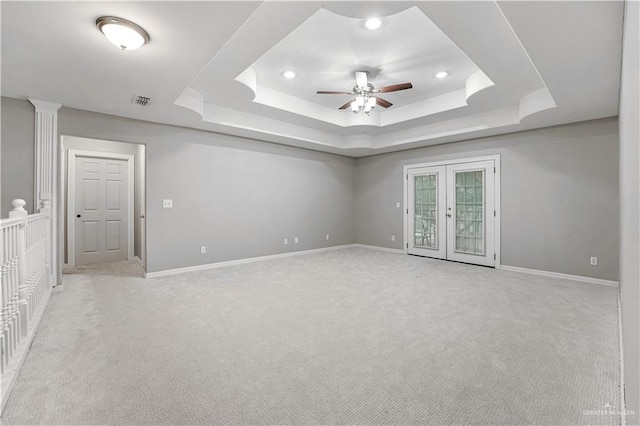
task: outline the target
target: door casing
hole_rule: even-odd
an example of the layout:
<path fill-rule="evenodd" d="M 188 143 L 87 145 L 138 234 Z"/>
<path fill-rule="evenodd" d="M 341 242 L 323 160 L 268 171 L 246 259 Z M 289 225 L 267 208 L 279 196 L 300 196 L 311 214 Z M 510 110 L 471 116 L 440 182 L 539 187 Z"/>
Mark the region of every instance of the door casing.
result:
<path fill-rule="evenodd" d="M 134 155 L 130 154 L 107 153 L 83 150 L 69 149 L 67 165 L 68 169 L 68 175 L 67 186 L 68 190 L 67 213 L 67 230 L 68 234 L 67 241 L 67 257 L 69 266 L 73 267 L 76 266 L 75 246 L 75 211 L 76 189 L 75 185 L 76 169 L 76 157 L 85 157 L 107 159 L 115 159 L 127 161 L 128 186 L 127 191 L 128 220 L 127 229 L 127 252 L 128 260 L 132 262 L 134 255 Z"/>
<path fill-rule="evenodd" d="M 494 268 L 499 270 L 501 265 L 500 244 L 500 231 L 501 203 L 500 196 L 501 192 L 500 187 L 500 154 L 493 155 L 461 158 L 437 161 L 432 162 L 406 165 L 403 167 L 404 207 L 403 221 L 404 223 L 404 234 L 403 251 L 408 255 L 408 244 L 409 218 L 408 191 L 409 187 L 408 178 L 410 170 L 416 168 L 446 166 L 485 161 L 493 161 L 495 166 L 495 181 L 494 192 L 495 208 L 496 214 L 494 219 L 495 263 Z"/>

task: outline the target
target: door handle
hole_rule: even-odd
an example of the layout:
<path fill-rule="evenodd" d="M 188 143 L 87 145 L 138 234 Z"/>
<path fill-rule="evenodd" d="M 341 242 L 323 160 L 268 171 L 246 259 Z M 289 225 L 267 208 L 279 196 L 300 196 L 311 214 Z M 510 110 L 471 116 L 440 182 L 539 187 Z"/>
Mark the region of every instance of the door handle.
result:
<path fill-rule="evenodd" d="M 141 217 L 139 218 L 144 219 L 145 217 L 145 215 L 143 214 L 139 216 Z"/>
<path fill-rule="evenodd" d="M 77 218 L 81 218 L 81 214 L 77 214 L 76 216 Z"/>
<path fill-rule="evenodd" d="M 453 216 L 449 213 L 445 215 L 448 217 L 450 218 Z"/>

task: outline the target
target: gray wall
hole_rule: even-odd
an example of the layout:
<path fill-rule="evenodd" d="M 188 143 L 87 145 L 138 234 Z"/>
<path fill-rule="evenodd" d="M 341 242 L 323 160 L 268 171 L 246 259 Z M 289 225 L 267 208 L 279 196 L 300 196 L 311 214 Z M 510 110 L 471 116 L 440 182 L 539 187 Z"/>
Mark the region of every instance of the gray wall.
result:
<path fill-rule="evenodd" d="M 1 145 L 0 154 L 1 160 L 0 167 L 1 173 L 0 178 L 1 182 L 0 191 L 0 217 L 8 218 L 8 212 L 12 209 L 11 200 L 18 198 L 24 199 L 27 203 L 25 207 L 30 213 L 34 213 L 34 191 L 35 131 L 35 110 L 30 102 L 1 97 Z"/>
<path fill-rule="evenodd" d="M 359 160 L 205 132 L 62 108 L 59 113 L 59 132 L 64 135 L 145 144 L 147 149 L 147 220 L 148 272 L 167 269 L 355 242 L 400 249 L 403 241 L 403 209 L 394 205 L 403 202 L 402 165 L 497 153 L 502 155 L 502 264 L 614 280 L 618 280 L 618 132 L 616 119 L 599 120 L 363 158 Z M 3 98 L 2 132 L 3 202 L 23 193 L 33 195 L 33 109 L 28 102 Z M 161 209 L 162 198 L 173 198 L 175 208 Z M 589 256 L 598 256 L 600 265 L 593 267 L 588 264 Z M 198 248 L 206 245 L 209 253 L 201 255 Z M 295 236 L 300 237 L 300 245 L 291 243 Z M 283 246 L 282 239 L 289 238 L 291 245 Z M 332 236 L 329 242 L 323 238 L 328 232 Z"/>
<path fill-rule="evenodd" d="M 146 144 L 147 268 L 149 272 L 272 254 L 354 243 L 354 160 L 344 157 L 171 126 L 143 122 L 65 108 L 59 111 L 59 134 Z M 162 209 L 162 199 L 173 199 L 174 209 Z M 207 254 L 200 254 L 200 246 L 207 246 Z M 300 244 L 292 244 L 295 236 L 300 238 Z M 283 245 L 283 238 L 289 238 L 290 245 Z M 325 240 L 325 234 L 330 234 L 330 241 Z"/>
<path fill-rule="evenodd" d="M 68 158 L 68 149 L 75 149 L 91 151 L 99 154 L 104 152 L 111 153 L 128 154 L 134 156 L 134 243 L 134 256 L 141 258 L 141 227 L 143 223 L 140 219 L 142 197 L 140 181 L 141 157 L 139 150 L 139 144 L 135 144 L 100 140 L 94 139 L 77 139 L 65 138 L 62 142 L 64 150 L 63 154 L 64 158 Z M 67 219 L 66 214 L 63 220 L 65 229 L 64 232 L 64 261 L 67 262 L 67 253 L 68 243 L 66 236 Z M 64 184 L 64 190 L 63 199 L 65 210 L 68 203 L 68 185 Z M 68 180 L 68 164 L 64 162 L 64 174 L 65 184 Z"/>
<path fill-rule="evenodd" d="M 619 223 L 617 215 L 618 202 L 618 133 L 617 120 L 612 118 L 430 147 L 357 159 L 356 167 L 356 242 L 402 250 L 403 238 L 403 208 L 396 208 L 396 202 L 403 204 L 403 165 L 493 154 L 501 154 L 501 263 L 507 265 L 618 281 L 618 259 Z M 598 256 L 598 266 L 589 266 L 589 256 Z M 393 234 L 397 241 L 390 241 Z"/>
<path fill-rule="evenodd" d="M 626 1 L 620 105 L 619 113 L 620 125 L 620 187 L 621 197 L 620 220 L 621 224 L 620 233 L 620 278 L 622 323 L 625 370 L 624 379 L 625 383 L 627 409 L 635 412 L 635 416 L 628 416 L 627 425 L 640 425 L 640 239 L 640 105 L 640 87 L 639 83 L 640 67 L 640 47 L 638 30 L 640 23 L 640 4 L 636 1 Z"/>

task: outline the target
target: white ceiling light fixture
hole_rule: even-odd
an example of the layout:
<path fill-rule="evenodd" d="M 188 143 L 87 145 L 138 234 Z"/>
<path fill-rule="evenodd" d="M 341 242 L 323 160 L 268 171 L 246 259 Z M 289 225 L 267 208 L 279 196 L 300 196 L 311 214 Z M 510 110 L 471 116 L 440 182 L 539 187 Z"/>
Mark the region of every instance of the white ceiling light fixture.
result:
<path fill-rule="evenodd" d="M 365 27 L 370 30 L 376 30 L 380 28 L 382 24 L 382 22 L 380 18 L 372 17 L 373 18 L 368 18 L 365 22 Z"/>
<path fill-rule="evenodd" d="M 448 76 L 449 74 L 449 73 L 445 71 L 441 71 L 435 74 L 435 78 L 442 79 Z"/>
<path fill-rule="evenodd" d="M 357 95 L 355 99 L 350 103 L 351 109 L 354 114 L 356 114 L 362 111 L 368 116 L 374 109 L 377 103 L 376 97 L 370 93 L 366 92 L 365 93 Z"/>
<path fill-rule="evenodd" d="M 105 16 L 97 19 L 95 24 L 98 28 L 106 37 L 111 43 L 123 50 L 134 50 L 139 48 L 149 42 L 150 38 L 147 32 L 140 26 L 132 22 L 122 18 L 110 16 Z"/>
<path fill-rule="evenodd" d="M 295 71 L 291 70 L 287 70 L 283 72 L 283 76 L 288 79 L 292 79 L 296 77 L 297 75 L 297 73 Z"/>

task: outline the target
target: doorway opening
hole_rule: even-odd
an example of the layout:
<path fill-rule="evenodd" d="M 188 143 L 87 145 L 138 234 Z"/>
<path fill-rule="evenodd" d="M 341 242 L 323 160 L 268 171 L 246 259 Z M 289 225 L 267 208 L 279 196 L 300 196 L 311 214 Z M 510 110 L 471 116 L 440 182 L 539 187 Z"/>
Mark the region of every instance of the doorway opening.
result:
<path fill-rule="evenodd" d="M 146 216 L 145 187 L 145 146 L 141 144 L 129 143 L 68 136 L 62 136 L 62 160 L 64 208 L 64 237 L 61 243 L 66 265 L 70 267 L 123 260 L 136 261 L 146 270 Z"/>
<path fill-rule="evenodd" d="M 499 155 L 444 161 L 404 166 L 405 182 L 405 252 L 409 254 L 500 268 L 500 159 Z"/>

